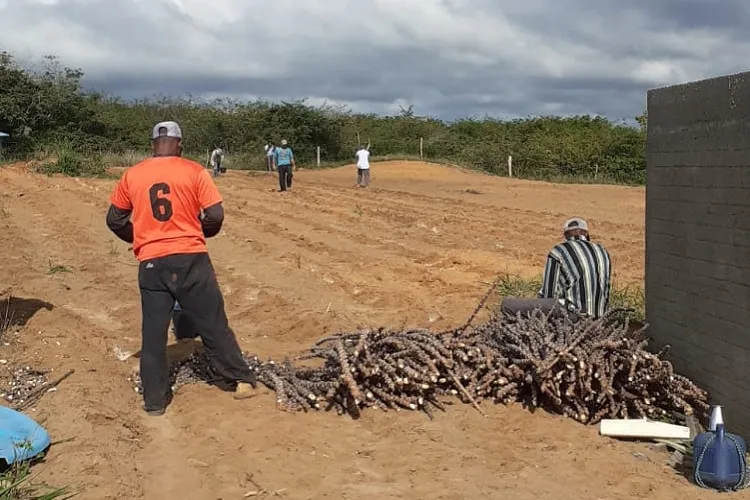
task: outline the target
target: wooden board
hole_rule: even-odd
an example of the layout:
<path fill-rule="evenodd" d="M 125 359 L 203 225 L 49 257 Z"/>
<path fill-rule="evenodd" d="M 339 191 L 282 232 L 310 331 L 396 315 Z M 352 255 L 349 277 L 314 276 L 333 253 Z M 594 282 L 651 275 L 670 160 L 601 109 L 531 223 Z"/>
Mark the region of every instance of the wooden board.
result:
<path fill-rule="evenodd" d="M 690 440 L 690 430 L 687 426 L 683 426 L 641 419 L 605 419 L 600 422 L 600 434 L 604 436 L 619 437 L 659 439 L 679 439 Z"/>

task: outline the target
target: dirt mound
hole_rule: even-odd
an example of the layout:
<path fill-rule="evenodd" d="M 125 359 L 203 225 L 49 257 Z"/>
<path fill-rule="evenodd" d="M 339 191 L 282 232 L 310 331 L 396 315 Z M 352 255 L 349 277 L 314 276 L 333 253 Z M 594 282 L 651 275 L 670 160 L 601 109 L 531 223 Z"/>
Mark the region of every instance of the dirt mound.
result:
<path fill-rule="evenodd" d="M 433 422 L 418 414 L 367 412 L 356 422 L 330 414 L 295 414 L 276 411 L 274 396 L 261 390 L 257 397 L 240 403 L 215 387 L 184 386 L 163 419 L 147 419 L 127 377 L 138 359 L 125 356 L 139 350 L 140 318 L 135 262 L 127 247 L 106 230 L 104 218 L 113 181 L 37 176 L 20 167 L 0 170 L 1 289 L 11 287 L 14 296 L 45 301 L 55 306 L 37 311 L 0 348 L 0 359 L 19 359 L 35 367 L 77 371 L 40 402 L 35 413 L 59 443 L 38 470 L 52 484 L 77 484 L 85 488 L 80 499 L 133 498 L 229 499 L 264 489 L 283 498 L 491 498 L 502 496 L 525 499 L 703 498 L 704 494 L 658 464 L 662 458 L 637 447 L 600 438 L 595 430 L 543 413 L 530 414 L 516 407 L 487 407 L 487 420 L 470 407 L 455 405 Z M 538 275 L 550 245 L 559 238 L 561 221 L 572 214 L 589 218 L 594 236 L 610 248 L 620 281 L 639 281 L 643 275 L 643 189 L 602 186 L 556 185 L 504 179 L 418 162 L 374 163 L 371 189 L 354 190 L 355 168 L 297 172 L 293 193 L 275 193 L 276 177 L 233 172 L 217 180 L 227 207 L 226 229 L 209 244 L 231 320 L 244 348 L 267 358 L 293 354 L 329 332 L 381 325 L 445 328 L 463 322 L 498 271 Z"/>

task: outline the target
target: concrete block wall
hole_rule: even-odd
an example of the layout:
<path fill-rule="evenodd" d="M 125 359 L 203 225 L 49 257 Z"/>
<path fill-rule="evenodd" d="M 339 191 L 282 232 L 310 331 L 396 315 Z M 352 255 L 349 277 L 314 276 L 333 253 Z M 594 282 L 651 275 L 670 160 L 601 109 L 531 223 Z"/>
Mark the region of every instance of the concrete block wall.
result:
<path fill-rule="evenodd" d="M 750 72 L 648 91 L 648 112 L 646 215 L 646 312 L 651 334 L 657 343 L 672 345 L 669 357 L 677 371 L 693 379 L 711 392 L 713 403 L 724 405 L 727 428 L 750 439 Z"/>

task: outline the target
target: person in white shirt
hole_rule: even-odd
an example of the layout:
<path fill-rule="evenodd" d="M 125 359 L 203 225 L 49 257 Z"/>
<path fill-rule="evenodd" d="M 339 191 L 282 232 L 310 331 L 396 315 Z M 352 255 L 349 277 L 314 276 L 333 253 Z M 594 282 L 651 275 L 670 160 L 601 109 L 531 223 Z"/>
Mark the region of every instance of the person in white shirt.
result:
<path fill-rule="evenodd" d="M 210 158 L 210 163 L 213 169 L 214 177 L 218 176 L 220 172 L 222 173 L 226 172 L 226 168 L 221 167 L 224 157 L 224 153 L 221 148 L 217 147 L 212 152 Z"/>
<path fill-rule="evenodd" d="M 276 149 L 273 142 L 269 141 L 264 147 L 266 158 L 266 167 L 269 172 L 273 171 L 273 157 Z"/>
<path fill-rule="evenodd" d="M 369 158 L 370 154 L 369 149 L 369 143 L 367 147 L 360 146 L 359 150 L 356 152 L 357 164 L 357 187 L 366 188 L 370 183 L 370 169 Z"/>

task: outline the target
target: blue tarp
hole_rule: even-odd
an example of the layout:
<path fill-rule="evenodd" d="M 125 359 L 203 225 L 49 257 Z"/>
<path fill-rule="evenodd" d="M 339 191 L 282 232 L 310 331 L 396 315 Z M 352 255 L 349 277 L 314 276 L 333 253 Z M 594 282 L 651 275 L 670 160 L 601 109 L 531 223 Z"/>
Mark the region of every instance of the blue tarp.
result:
<path fill-rule="evenodd" d="M 0 406 L 0 458 L 9 464 L 34 458 L 48 448 L 51 443 L 49 433 L 32 419 L 24 414 L 5 407 Z"/>

